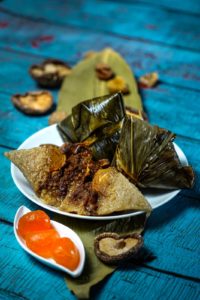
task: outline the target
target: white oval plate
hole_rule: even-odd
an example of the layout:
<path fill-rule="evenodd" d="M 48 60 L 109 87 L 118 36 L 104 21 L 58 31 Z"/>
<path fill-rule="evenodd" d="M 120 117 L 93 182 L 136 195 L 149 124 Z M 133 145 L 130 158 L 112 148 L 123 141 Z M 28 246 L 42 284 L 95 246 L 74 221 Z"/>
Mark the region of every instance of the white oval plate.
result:
<path fill-rule="evenodd" d="M 113 216 L 84 216 L 70 213 L 62 211 L 55 207 L 43 203 L 41 199 L 37 197 L 29 184 L 19 169 L 15 165 L 11 163 L 11 174 L 15 184 L 22 193 L 29 199 L 33 202 L 42 207 L 49 210 L 66 216 L 78 218 L 82 219 L 95 220 L 109 220 L 129 217 L 140 214 L 142 212 L 135 212 L 112 215 Z M 29 149 L 46 143 L 49 144 L 54 144 L 59 146 L 63 144 L 63 141 L 58 132 L 56 125 L 52 125 L 41 130 L 37 132 L 31 136 L 22 143 L 18 149 Z M 149 202 L 153 209 L 154 209 L 166 203 L 176 196 L 181 190 L 172 190 L 154 189 L 142 190 L 144 195 Z M 188 165 L 186 157 L 180 148 L 175 144 L 174 144 L 177 154 L 183 165 Z"/>
<path fill-rule="evenodd" d="M 63 271 L 67 273 L 71 276 L 73 277 L 77 277 L 82 273 L 85 262 L 85 250 L 82 242 L 77 234 L 72 230 L 68 227 L 62 224 L 55 221 L 51 221 L 51 223 L 61 237 L 67 237 L 71 239 L 74 243 L 79 251 L 80 255 L 80 262 L 77 268 L 73 271 L 72 271 L 61 265 L 56 263 L 53 259 L 46 259 L 38 255 L 29 249 L 26 245 L 23 238 L 20 237 L 17 230 L 18 230 L 18 224 L 19 220 L 22 216 L 30 211 L 27 207 L 23 206 L 21 206 L 17 211 L 14 220 L 14 233 L 17 240 L 21 247 L 27 252 L 41 262 L 57 270 L 59 270 Z"/>

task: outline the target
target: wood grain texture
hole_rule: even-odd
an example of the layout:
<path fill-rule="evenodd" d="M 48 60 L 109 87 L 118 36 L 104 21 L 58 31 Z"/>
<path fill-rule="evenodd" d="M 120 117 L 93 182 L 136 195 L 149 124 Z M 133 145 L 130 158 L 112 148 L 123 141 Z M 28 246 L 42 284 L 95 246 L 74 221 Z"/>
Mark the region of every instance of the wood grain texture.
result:
<path fill-rule="evenodd" d="M 100 296 L 103 295 L 104 299 L 118 299 L 116 300 L 125 299 L 134 299 L 138 300 L 147 299 L 153 300 L 168 299 L 176 300 L 181 298 L 186 300 L 191 299 L 200 299 L 199 290 L 199 285 L 196 283 L 194 287 L 192 282 L 187 282 L 186 280 L 180 281 L 180 279 L 166 275 L 149 270 L 141 268 L 136 268 L 135 271 L 128 272 L 128 268 L 124 268 L 120 274 L 120 278 L 118 272 L 114 273 L 113 277 L 108 281 L 109 286 L 107 286 L 106 292 L 99 290 Z"/>
<path fill-rule="evenodd" d="M 198 200 L 200 196 L 199 177 L 200 179 L 200 163 L 194 162 L 193 159 L 199 159 L 199 158 L 194 151 L 193 157 L 190 156 L 190 162 L 194 164 L 198 178 L 197 183 L 193 191 L 183 191 L 168 204 L 156 210 L 153 213 L 149 220 L 145 236 L 145 244 L 150 251 L 155 255 L 156 259 L 147 264 L 158 269 L 176 273 L 192 277 L 199 278 L 199 248 L 198 244 L 200 227 L 199 218 Z M 32 209 L 36 209 L 37 206 L 24 197 L 17 189 L 12 181 L 10 174 L 10 162 L 6 159 L 2 160 L 0 180 L 4 184 L 0 188 L 0 194 L 1 208 L 0 219 L 12 222 L 16 211 L 18 207 L 24 204 Z M 186 152 L 192 153 L 187 147 L 188 145 L 182 139 L 182 146 Z M 0 148 L 2 155 L 5 150 L 6 149 Z M 7 174 L 6 178 L 4 174 Z"/>
<path fill-rule="evenodd" d="M 28 70 L 31 65 L 40 62 L 43 57 L 31 56 L 28 54 L 19 53 L 11 51 L 5 51 L 1 50 L 0 60 L 1 66 L 0 72 L 1 80 L 0 90 L 6 91 L 6 93 L 0 93 L 0 99 L 1 105 L 0 109 L 1 115 L 0 123 L 1 127 L 0 144 L 16 148 L 23 140 L 36 131 L 48 125 L 48 116 L 42 117 L 29 117 L 14 109 L 10 101 L 12 94 L 17 93 L 23 93 L 32 90 L 38 89 L 38 87 L 29 75 Z M 182 88 L 167 86 L 169 85 L 163 83 L 152 89 L 145 89 L 141 90 L 145 109 L 149 117 L 151 123 L 167 128 L 179 135 L 183 135 L 192 138 L 199 139 L 200 133 L 200 129 L 198 125 L 199 113 L 199 92 L 192 91 Z M 143 73 L 133 66 L 133 69 L 136 70 L 136 75 Z M 57 93 L 53 92 L 55 104 L 57 100 Z M 16 131 L 12 131 L 13 121 L 16 127 Z M 8 129 L 10 133 L 9 137 L 7 133 Z M 191 125 L 193 129 L 191 133 Z"/>
<path fill-rule="evenodd" d="M 200 256 L 199 241 L 200 236 L 199 233 L 200 229 L 199 220 L 199 199 L 192 199 L 182 192 L 169 203 L 155 210 L 149 220 L 145 236 L 145 246 L 150 249 L 156 257 L 155 261 L 149 262 L 148 265 L 158 268 L 160 270 L 166 271 L 166 270 L 175 272 L 175 273 L 193 277 L 200 279 L 200 273 L 199 254 Z"/>
<path fill-rule="evenodd" d="M 45 267 L 34 259 L 24 252 L 18 244 L 14 236 L 13 229 L 10 225 L 0 224 L 1 236 L 1 250 L 0 254 L 1 282 L 0 299 L 4 299 L 4 295 L 9 299 L 10 296 L 19 299 L 50 299 L 54 298 L 59 300 L 70 299 L 75 299 L 67 288 L 63 277 L 63 273 L 55 271 L 51 268 L 51 272 L 48 267 Z"/>
<path fill-rule="evenodd" d="M 21 249 L 14 237 L 12 226 L 4 224 L 0 224 L 1 236 L 2 234 L 1 243 L 0 261 L 1 273 L 1 282 L 0 299 L 44 299 L 46 300 L 54 298 L 59 300 L 69 299 L 67 300 L 75 299 L 66 286 L 63 279 L 63 274 L 48 268 L 36 261 Z M 120 268 L 111 276 L 97 287 L 91 294 L 91 299 L 123 299 L 133 299 L 133 294 L 135 299 L 177 299 L 177 295 L 183 299 L 199 299 L 199 295 L 200 289 L 199 285 L 195 282 L 170 275 L 163 274 L 143 267 L 134 266 L 133 263 Z M 123 295 L 122 292 L 122 285 L 123 287 Z"/>
<path fill-rule="evenodd" d="M 2 106 L 0 110 L 0 145 L 4 145 L 8 147 L 14 148 L 18 148 L 18 147 L 24 140 L 37 131 L 47 126 L 48 126 L 48 115 L 44 116 L 29 116 L 24 114 L 20 111 L 13 107 L 11 100 L 11 96 L 2 93 L 0 96 L 0 102 Z"/>
<path fill-rule="evenodd" d="M 67 25 L 80 26 L 87 29 L 115 34 L 131 38 L 135 38 L 173 46 L 182 47 L 198 51 L 200 46 L 199 16 L 193 15 L 178 14 L 176 11 L 162 9 L 161 7 L 157 6 L 145 5 L 139 1 L 130 3 L 118 3 L 116 6 L 115 2 L 86 0 L 65 1 L 67 2 L 53 0 L 48 3 L 48 10 L 44 1 L 35 0 L 30 6 L 30 2 L 25 0 L 16 0 L 13 4 L 12 0 L 2 1 L 1 7 L 15 13 L 32 18 L 50 21 L 54 23 Z M 20 13 L 18 8 L 20 5 Z"/>
<path fill-rule="evenodd" d="M 199 0 L 192 0 L 192 4 L 190 0 L 181 1 L 183 0 L 175 0 L 171 1 L 167 0 L 125 0 L 122 2 L 132 3 L 136 2 L 141 3 L 144 5 L 157 6 L 163 9 L 171 10 L 175 10 L 178 13 L 192 14 L 199 15 L 200 13 L 200 4 Z M 119 2 L 122 0 L 104 0 L 102 1 L 115 2 Z"/>
<path fill-rule="evenodd" d="M 168 88 L 164 85 L 160 85 L 154 90 L 143 90 L 143 101 L 145 109 L 149 117 L 151 123 L 159 125 L 161 127 L 166 128 L 174 132 L 178 135 L 196 139 L 198 140 L 200 136 L 200 129 L 198 125 L 199 115 L 199 101 L 198 103 L 199 93 L 197 93 L 177 88 Z M 13 84 L 10 90 L 10 94 L 0 92 L 0 145 L 16 148 L 27 138 L 32 134 L 37 131 L 48 125 L 49 114 L 42 116 L 28 116 L 14 108 L 11 99 L 12 93 L 23 93 L 23 92 L 35 89 L 33 83 L 30 78 L 25 79 L 26 74 L 23 78 L 24 71 L 21 75 L 22 81 L 24 77 L 24 85 L 17 87 L 16 77 L 13 77 Z M 55 104 L 57 100 L 57 92 L 53 93 Z M 19 72 L 17 76 L 21 76 Z M 12 88 L 16 89 L 12 92 Z M 189 101 L 184 99 L 191 99 Z M 15 128 L 13 131 L 13 124 Z"/>
<path fill-rule="evenodd" d="M 200 103 L 198 99 L 199 99 L 199 92 L 192 91 L 181 88 L 173 87 L 168 86 L 164 84 L 160 84 L 153 89 L 146 89 L 142 90 L 143 99 L 145 108 L 151 124 L 157 124 L 158 126 L 166 128 L 179 135 L 200 140 L 199 116 Z"/>
<path fill-rule="evenodd" d="M 114 274 L 92 289 L 91 299 L 119 299 L 151 300 L 180 299 L 187 300 L 200 299 L 200 289 L 199 282 L 200 266 L 199 257 L 200 253 L 199 242 L 200 156 L 199 100 L 200 92 L 200 26 L 200 4 L 199 0 L 183 1 L 151 0 L 99 1 L 86 0 L 64 1 L 59 0 L 43 1 L 7 0 L 0 2 L 0 158 L 1 165 L 0 180 L 0 247 L 0 299 L 28 299 L 33 300 L 42 299 L 71 300 L 76 299 L 66 287 L 63 274 L 48 269 L 24 253 L 15 240 L 12 227 L 13 218 L 18 207 L 23 204 L 32 209 L 39 208 L 21 194 L 15 186 L 10 175 L 10 162 L 3 157 L 3 152 L 18 147 L 28 136 L 47 125 L 48 115 L 41 117 L 28 117 L 15 109 L 10 100 L 12 94 L 39 89 L 27 73 L 30 65 L 37 63 L 48 57 L 59 58 L 73 65 L 82 57 L 83 53 L 89 50 L 99 50 L 106 47 L 111 47 L 120 52 L 130 65 L 137 77 L 147 72 L 158 70 L 161 82 L 153 89 L 141 89 L 143 101 L 151 123 L 170 129 L 178 135 L 177 144 L 182 148 L 195 171 L 196 181 L 193 189 L 183 191 L 169 203 L 155 210 L 148 221 L 145 236 L 145 246 L 155 258 L 137 265 L 132 262 L 119 268 Z M 57 100 L 56 90 L 53 95 L 55 104 Z M 50 213 L 52 219 L 55 215 Z"/>
<path fill-rule="evenodd" d="M 188 51 L 161 45 L 157 45 L 136 40 L 122 40 L 121 38 L 100 32 L 92 32 L 81 29 L 62 26 L 58 26 L 53 24 L 48 24 L 38 21 L 33 21 L 26 18 L 22 19 L 18 17 L 13 17 L 5 13 L 0 13 L 0 18 L 3 22 L 7 22 L 8 26 L 0 30 L 0 47 L 4 47 L 5 51 L 1 51 L 0 56 L 0 60 L 3 64 L 3 68 L 4 72 L 11 72 L 10 68 L 6 68 L 7 63 L 13 64 L 15 59 L 20 62 L 23 58 L 23 52 L 32 55 L 33 61 L 37 61 L 36 56 L 42 57 L 51 57 L 63 59 L 72 64 L 76 63 L 83 55 L 87 50 L 99 50 L 107 47 L 111 47 L 120 52 L 131 66 L 138 77 L 147 72 L 158 71 L 161 82 L 200 90 L 200 53 Z M 12 48 L 19 53 L 12 53 Z M 16 66 L 17 75 L 19 67 Z M 31 57 L 26 59 L 31 60 Z"/>

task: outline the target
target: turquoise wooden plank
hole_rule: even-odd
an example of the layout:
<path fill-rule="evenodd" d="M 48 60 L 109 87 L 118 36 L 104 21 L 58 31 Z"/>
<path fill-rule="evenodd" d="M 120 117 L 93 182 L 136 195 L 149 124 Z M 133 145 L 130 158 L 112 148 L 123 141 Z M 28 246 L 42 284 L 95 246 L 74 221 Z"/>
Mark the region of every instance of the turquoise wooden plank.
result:
<path fill-rule="evenodd" d="M 148 262 L 148 266 L 159 268 L 159 270 L 173 270 L 173 272 L 187 276 L 195 277 L 200 279 L 200 264 L 199 257 L 200 253 L 199 240 L 200 235 L 199 234 L 200 229 L 199 220 L 199 194 L 197 199 L 189 198 L 183 192 L 166 205 L 163 206 L 155 210 L 149 220 L 145 237 L 145 244 L 147 248 L 151 250 L 156 257 L 155 261 Z M 191 259 L 193 260 L 192 265 L 191 264 Z"/>
<path fill-rule="evenodd" d="M 24 140 L 37 131 L 47 126 L 48 126 L 48 119 L 49 115 L 41 116 L 30 116 L 26 115 L 14 108 L 11 99 L 10 95 L 4 94 L 0 94 L 0 102 L 2 106 L 0 109 L 0 145 L 2 145 L 13 148 L 17 148 Z"/>
<path fill-rule="evenodd" d="M 32 79 L 28 72 L 31 65 L 39 63 L 45 58 L 43 57 L 33 56 L 17 52 L 8 51 L 4 50 L 4 51 L 0 50 L 0 61 L 1 65 L 0 74 L 0 91 L 6 92 L 10 95 L 17 93 L 23 93 L 32 90 L 38 89 L 38 87 Z"/>
<path fill-rule="evenodd" d="M 11 147 L 17 147 L 23 140 L 31 134 L 44 126 L 46 126 L 48 117 L 30 117 L 26 116 L 12 108 L 9 98 L 14 93 L 22 93 L 27 91 L 36 89 L 37 87 L 34 82 L 28 74 L 28 70 L 31 64 L 38 63 L 42 58 L 28 55 L 21 53 L 1 51 L 0 61 L 1 65 L 0 73 L 1 77 L 1 88 L 7 91 L 8 95 L 4 94 L 0 95 L 1 107 L 1 113 L 2 117 L 0 121 L 2 125 L 1 128 L 0 144 L 7 145 Z M 170 87 L 164 84 L 159 84 L 155 89 L 143 89 L 142 92 L 143 95 L 145 108 L 149 116 L 151 122 L 167 128 L 177 133 L 177 134 L 195 138 L 199 138 L 199 127 L 194 125 L 198 123 L 199 99 L 199 93 L 182 88 Z M 17 124 L 17 131 L 13 132 L 12 127 L 12 120 Z M 27 134 L 23 135 L 30 124 L 31 131 L 27 130 Z M 8 128 L 11 135 L 13 134 L 13 138 L 7 135 Z M 190 128 L 189 127 L 193 126 L 192 136 Z M 55 103 L 56 101 L 56 93 L 54 93 Z M 26 125 L 25 126 L 20 122 L 24 121 Z M 136 75 L 142 72 L 139 70 Z M 14 144 L 12 144 L 14 138 Z M 21 130 L 19 129 L 21 125 Z"/>
<path fill-rule="evenodd" d="M 199 115 L 199 92 L 191 92 L 191 91 L 173 87 L 169 87 L 163 84 L 161 84 L 152 90 L 143 90 L 143 99 L 145 110 L 147 113 L 152 124 L 156 124 L 172 131 L 179 135 L 191 138 L 199 139 L 200 135 L 200 129 L 198 125 Z M 18 77 L 10 76 L 10 83 L 8 83 L 8 87 L 12 84 L 8 94 L 0 93 L 0 140 L 0 145 L 3 145 L 16 148 L 27 138 L 32 134 L 44 127 L 48 126 L 48 122 L 49 114 L 45 116 L 29 116 L 25 115 L 12 106 L 11 95 L 15 93 L 22 93 L 36 88 L 34 82 L 26 75 L 27 69 L 20 68 L 22 69 L 17 73 Z M 55 104 L 57 100 L 57 93 L 53 92 Z M 18 82 L 23 80 L 23 85 L 19 86 Z M 5 80 L 5 85 L 7 84 L 7 80 Z M 15 127 L 13 130 L 13 123 Z"/>
<path fill-rule="evenodd" d="M 197 175 L 196 185 L 193 191 L 185 191 L 168 204 L 154 212 L 149 220 L 145 238 L 146 246 L 156 255 L 156 259 L 142 267 L 135 267 L 131 264 L 128 268 L 122 268 L 92 291 L 91 299 L 121 299 L 123 290 L 123 298 L 133 299 L 200 299 L 199 286 L 198 282 L 199 278 L 199 247 L 198 243 L 199 237 L 198 211 L 197 200 L 199 196 L 200 186 L 199 155 L 198 151 L 199 143 L 198 119 L 195 111 L 199 111 L 198 100 L 199 93 L 173 87 L 168 87 L 164 83 L 153 90 L 143 90 L 144 102 L 150 117 L 151 122 L 160 122 L 176 129 L 180 135 L 186 135 L 187 139 L 179 137 L 178 142 L 195 168 Z M 139 41 L 136 47 L 137 51 L 132 48 L 133 40 L 124 44 L 124 38 L 112 37 L 112 33 L 104 38 L 104 34 L 91 33 L 87 30 L 71 29 L 67 26 L 67 33 L 70 38 L 66 39 L 64 33 L 64 26 L 52 26 L 48 32 L 47 24 L 43 27 L 41 22 L 37 27 L 36 22 L 26 24 L 26 19 L 21 18 L 11 26 L 5 19 L 0 24 L 0 47 L 9 48 L 8 54 L 3 57 L 11 63 L 4 62 L 2 73 L 1 87 L 7 94 L 1 93 L 0 98 L 9 97 L 12 91 L 21 91 L 35 86 L 30 78 L 26 80 L 27 60 L 21 62 L 26 55 L 19 53 L 12 59 L 13 54 L 12 49 L 32 54 L 35 61 L 41 58 L 58 54 L 73 63 L 79 58 L 86 47 L 98 42 L 98 50 L 105 44 L 117 46 L 131 62 L 131 66 L 135 69 L 137 68 L 136 75 L 139 76 L 147 66 L 145 58 L 145 65 L 141 66 L 138 60 L 141 44 L 144 45 L 142 52 L 144 54 L 148 46 L 147 58 L 149 54 L 148 66 L 154 68 L 156 64 L 161 72 L 161 80 L 167 83 L 199 89 L 199 56 L 191 52 L 176 50 L 169 47 L 157 46 L 156 61 L 152 57 L 154 48 L 149 49 L 149 45 Z M 0 299 L 36 299 L 40 298 L 49 299 L 53 297 L 57 299 L 74 299 L 61 279 L 60 274 L 50 273 L 34 262 L 27 265 L 28 260 L 17 249 L 18 245 L 14 244 L 12 229 L 6 222 L 12 222 L 16 208 L 23 203 L 32 208 L 36 207 L 23 197 L 12 183 L 11 178 L 6 176 L 9 171 L 9 162 L 1 157 L 1 167 L 0 180 L 2 184 L 0 190 L 1 207 L 0 218 L 6 221 L 1 225 L 1 232 L 6 239 L 1 239 L 3 258 L 0 253 L 0 265 L 2 270 L 0 288 Z M 37 126 L 42 127 L 47 121 L 47 117 L 35 118 L 22 117 L 20 112 L 14 122 L 26 122 L 24 130 L 20 124 L 17 128 L 16 138 L 11 136 L 6 138 L 6 144 L 12 147 L 23 137 L 24 138 Z M 1 115 L 3 119 L 0 128 L 5 129 L 8 123 L 2 123 L 6 119 L 4 113 L 9 112 L 10 122 L 15 112 L 6 100 Z M 88 25 L 96 14 L 86 7 L 86 11 L 89 15 Z M 81 43 L 72 49 L 71 44 L 79 40 L 80 33 L 82 37 Z M 70 43 L 66 47 L 67 53 L 67 59 L 63 50 L 63 45 Z M 181 45 L 182 41 L 176 41 L 177 32 L 173 44 Z M 29 41 L 27 26 L 33 34 Z M 42 277 L 45 288 L 38 286 Z M 63 30 L 57 39 L 56 31 Z M 32 10 L 31 5 L 27 5 L 30 15 Z M 154 30 L 154 24 L 150 24 L 149 30 Z M 98 11 L 97 16 L 98 23 L 100 13 Z M 19 41 L 12 38 L 17 35 Z M 188 25 L 188 17 L 186 23 L 184 30 Z M 163 16 L 169 16 L 169 14 L 159 14 Z M 23 65 L 23 73 L 19 72 Z M 12 86 L 18 79 L 19 83 Z M 132 58 L 133 52 L 137 57 Z M 15 67 L 17 72 L 12 73 Z M 134 61 L 136 68 L 132 66 Z M 88 37 L 84 40 L 86 33 Z M 195 139 L 190 138 L 194 135 Z M 4 109 L 7 104 L 8 108 Z M 187 111 L 187 115 L 183 114 Z"/>
<path fill-rule="evenodd" d="M 156 88 L 152 89 L 144 89 L 141 91 L 143 96 L 145 110 L 146 110 L 151 124 L 156 124 L 162 127 L 166 128 L 170 130 L 178 135 L 182 135 L 186 137 L 200 139 L 199 116 L 200 103 L 199 100 L 199 92 L 184 89 L 171 86 L 168 86 L 164 84 L 159 84 Z"/>
<path fill-rule="evenodd" d="M 37 262 L 23 251 L 15 239 L 12 226 L 4 224 L 0 224 L 1 230 L 1 238 L 0 245 L 1 243 L 0 260 L 1 275 L 0 292 L 0 299 L 4 299 L 5 294 L 9 299 L 9 296 L 20 299 L 46 299 L 44 300 L 53 299 L 59 300 L 68 299 L 76 299 L 67 288 L 63 277 L 63 273 L 55 271 L 44 266 Z"/>
<path fill-rule="evenodd" d="M 184 0 L 186 1 L 178 0 L 169 1 L 167 0 L 138 0 L 140 1 L 134 0 L 126 0 L 122 2 L 132 3 L 137 2 L 142 3 L 145 5 L 153 5 L 158 6 L 164 9 L 170 9 L 178 11 L 179 13 L 183 13 L 187 14 L 190 13 L 199 15 L 200 13 L 200 4 L 199 0 Z M 121 2 L 121 0 L 115 0 L 115 2 Z M 112 0 L 103 0 L 105 1 L 112 2 Z"/>
<path fill-rule="evenodd" d="M 134 38 L 143 39 L 164 44 L 193 49 L 198 51 L 200 47 L 199 30 L 199 16 L 193 15 L 178 14 L 176 11 L 162 9 L 161 7 L 144 4 L 139 2 L 127 3 L 120 3 L 88 0 L 84 1 L 79 0 L 63 2 L 54 0 L 50 2 L 36 0 L 30 5 L 27 1 L 18 0 L 13 3 L 12 0 L 8 0 L 1 3 L 1 7 L 11 12 L 32 18 L 48 20 L 54 23 L 78 26 L 92 30 L 102 31 L 124 36 L 130 38 Z M 162 21 L 167 19 L 167 23 Z M 48 10 L 46 8 L 48 4 Z"/>
<path fill-rule="evenodd" d="M 19 65 L 23 59 L 23 53 L 10 53 L 9 49 L 36 55 L 47 57 L 55 57 L 74 63 L 78 61 L 86 51 L 93 49 L 98 50 L 107 47 L 112 47 L 121 53 L 138 76 L 145 73 L 157 70 L 159 72 L 160 80 L 165 83 L 178 85 L 184 87 L 192 88 L 200 90 L 200 53 L 195 53 L 190 51 L 166 47 L 168 46 L 157 45 L 136 40 L 125 40 L 121 38 L 107 34 L 95 32 L 85 31 L 81 29 L 59 26 L 52 24 L 41 23 L 40 21 L 34 21 L 27 19 L 23 20 L 18 17 L 12 17 L 4 13 L 0 13 L 0 18 L 10 25 L 0 30 L 0 47 L 4 47 L 5 50 L 0 52 L 0 59 L 4 72 L 2 76 L 4 80 L 2 84 L 2 89 L 8 88 L 5 81 L 9 81 L 6 75 L 13 76 L 10 64 L 17 64 L 14 69 L 17 73 L 17 78 L 19 70 Z M 41 40 L 37 40 L 46 37 L 52 36 L 52 40 Z M 24 59 L 30 61 L 32 57 L 28 58 L 24 53 Z M 33 63 L 38 60 L 32 55 Z M 38 47 L 33 46 L 36 42 Z"/>
<path fill-rule="evenodd" d="M 120 274 L 114 273 L 114 274 L 109 281 L 109 286 L 106 291 L 106 294 L 99 289 L 95 290 L 105 297 L 102 299 L 109 299 L 107 300 L 115 299 L 119 300 L 124 299 L 134 299 L 139 300 L 146 299 L 151 300 L 168 299 L 172 300 L 183 299 L 187 300 L 192 299 L 200 299 L 199 290 L 199 286 L 196 282 L 195 286 L 193 286 L 193 282 L 190 282 L 183 279 L 177 278 L 173 276 L 163 274 L 159 274 L 151 270 L 147 270 L 142 268 L 136 268 L 136 271 L 129 272 L 125 268 Z M 123 284 L 120 284 L 122 280 Z"/>
<path fill-rule="evenodd" d="M 154 211 L 150 219 L 147 228 L 145 238 L 145 244 L 155 255 L 157 259 L 147 264 L 161 270 L 166 270 L 187 276 L 198 278 L 199 274 L 199 261 L 198 257 L 199 247 L 198 241 L 200 228 L 199 219 L 198 203 L 200 195 L 200 158 L 198 154 L 198 144 L 192 143 L 179 138 L 179 143 L 187 155 L 190 162 L 194 167 L 197 176 L 196 181 L 196 185 L 192 191 L 183 191 L 168 204 Z M 10 162 L 6 159 L 1 158 L 1 165 L 0 182 L 2 182 L 2 186 L 0 188 L 0 198 L 1 206 L 0 219 L 12 222 L 16 211 L 18 207 L 24 204 L 32 209 L 36 209 L 37 205 L 33 204 L 18 191 L 13 182 L 10 175 Z M 1 156 L 6 149 L 4 148 L 0 148 Z"/>
<path fill-rule="evenodd" d="M 1 239 L 0 265 L 1 269 L 0 298 L 6 295 L 9 300 L 9 295 L 14 298 L 19 299 L 44 299 L 46 300 L 54 298 L 57 300 L 63 299 L 76 299 L 69 291 L 64 283 L 63 274 L 49 269 L 37 262 L 23 251 L 17 243 L 13 235 L 13 231 L 11 226 L 4 224 L 0 224 L 3 239 Z M 177 296 L 183 299 L 199 299 L 199 295 L 200 289 L 198 283 L 175 276 L 164 274 L 143 267 L 135 266 L 131 264 L 126 267 L 122 267 L 102 283 L 92 290 L 91 299 L 122 299 L 122 286 L 123 288 L 123 298 L 130 299 L 156 299 L 177 299 Z"/>
<path fill-rule="evenodd" d="M 193 167 L 195 175 L 195 182 L 194 186 L 192 190 L 184 190 L 183 192 L 185 197 L 188 198 L 186 197 L 194 198 L 198 200 L 200 199 L 200 172 L 199 165 L 200 167 L 199 160 L 200 154 L 199 150 L 200 144 L 199 145 L 199 140 L 186 139 L 181 137 L 177 137 L 176 141 L 186 155 L 188 161 Z"/>

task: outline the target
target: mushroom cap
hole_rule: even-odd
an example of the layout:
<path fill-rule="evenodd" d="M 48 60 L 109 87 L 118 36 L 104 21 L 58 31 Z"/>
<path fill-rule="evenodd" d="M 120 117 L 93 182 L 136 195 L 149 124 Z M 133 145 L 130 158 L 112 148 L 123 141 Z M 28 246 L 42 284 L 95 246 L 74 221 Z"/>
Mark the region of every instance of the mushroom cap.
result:
<path fill-rule="evenodd" d="M 36 65 L 32 65 L 30 69 L 29 68 L 29 72 L 33 79 L 35 79 L 40 86 L 47 88 L 59 88 L 65 76 L 69 75 L 71 72 L 71 68 L 69 65 L 62 61 L 55 59 L 48 59 L 43 62 L 43 63 Z"/>
<path fill-rule="evenodd" d="M 35 92 L 30 92 L 23 94 L 16 94 L 12 96 L 12 101 L 15 106 L 20 110 L 26 114 L 33 115 L 40 115 L 44 114 L 51 109 L 51 108 L 53 104 L 53 98 L 51 94 L 47 91 L 33 91 Z"/>
<path fill-rule="evenodd" d="M 96 256 L 102 261 L 107 264 L 116 264 L 120 262 L 131 258 L 135 256 L 139 250 L 143 245 L 143 239 L 141 235 L 135 233 L 123 235 L 119 235 L 116 233 L 111 232 L 107 232 L 105 233 L 100 234 L 95 238 L 94 243 L 94 248 Z"/>

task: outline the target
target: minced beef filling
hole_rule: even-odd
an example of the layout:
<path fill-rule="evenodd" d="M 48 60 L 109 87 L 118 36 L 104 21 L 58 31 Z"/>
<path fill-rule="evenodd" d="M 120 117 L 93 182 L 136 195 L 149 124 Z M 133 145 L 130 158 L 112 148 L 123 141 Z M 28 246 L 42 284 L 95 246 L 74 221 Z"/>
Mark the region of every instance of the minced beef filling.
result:
<path fill-rule="evenodd" d="M 52 172 L 48 177 L 45 183 L 39 188 L 45 189 L 51 192 L 52 196 L 62 200 L 67 196 L 69 197 L 71 201 L 81 201 L 89 214 L 95 214 L 98 207 L 98 194 L 92 188 L 92 181 L 93 177 L 97 170 L 105 166 L 107 167 L 109 164 L 108 160 L 104 160 L 94 161 L 92 158 L 92 154 L 90 150 L 84 146 L 80 144 L 65 144 L 60 148 L 61 152 L 66 155 L 66 161 L 62 168 L 57 171 Z"/>

